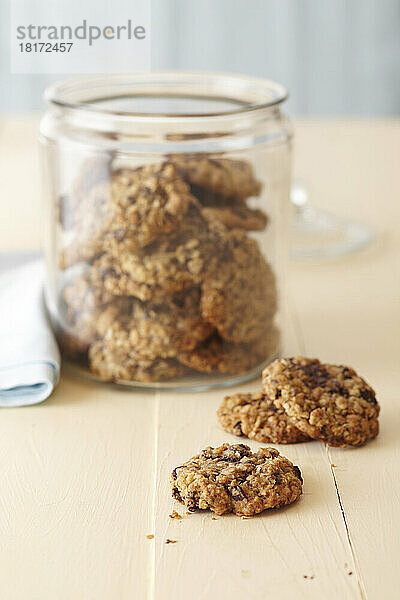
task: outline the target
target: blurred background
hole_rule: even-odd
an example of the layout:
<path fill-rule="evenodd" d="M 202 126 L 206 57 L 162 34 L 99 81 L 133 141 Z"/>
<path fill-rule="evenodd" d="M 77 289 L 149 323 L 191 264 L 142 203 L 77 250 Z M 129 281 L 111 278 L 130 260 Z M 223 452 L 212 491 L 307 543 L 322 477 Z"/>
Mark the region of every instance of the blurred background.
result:
<path fill-rule="evenodd" d="M 246 73 L 271 78 L 283 83 L 290 91 L 289 112 L 294 115 L 351 115 L 355 116 L 396 115 L 400 113 L 400 0 L 200 0 L 152 0 L 152 69 L 204 69 Z M 9 1 L 0 0 L 0 112 L 12 113 L 42 109 L 42 89 L 59 77 L 47 75 L 11 75 L 9 65 Z M 112 3 L 118 12 L 118 6 L 130 6 L 133 0 L 117 0 Z M 86 4 L 96 4 L 96 0 L 86 0 Z M 68 15 L 68 1 L 63 8 Z M 26 0 L 27 6 L 34 0 Z"/>

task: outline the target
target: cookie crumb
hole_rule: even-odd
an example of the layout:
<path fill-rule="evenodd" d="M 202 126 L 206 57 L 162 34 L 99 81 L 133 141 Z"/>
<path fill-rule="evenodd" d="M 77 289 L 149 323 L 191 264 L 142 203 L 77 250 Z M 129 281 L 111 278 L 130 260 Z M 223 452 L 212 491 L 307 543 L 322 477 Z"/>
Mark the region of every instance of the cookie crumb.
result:
<path fill-rule="evenodd" d="M 314 579 L 314 575 L 303 575 L 303 578 L 306 579 L 312 580 Z"/>
<path fill-rule="evenodd" d="M 169 544 L 173 544 L 177 543 L 177 540 L 174 540 L 167 538 L 166 542 L 164 543 Z"/>
<path fill-rule="evenodd" d="M 154 539 L 154 534 L 150 534 L 146 535 L 146 538 L 149 539 Z"/>
<path fill-rule="evenodd" d="M 175 509 L 169 516 L 171 519 L 175 519 L 180 520 L 183 518 Z"/>
<path fill-rule="evenodd" d="M 331 467 L 334 468 L 336 468 L 337 465 L 332 463 L 331 462 Z"/>
<path fill-rule="evenodd" d="M 212 517 L 212 520 L 219 520 L 215 517 Z"/>
<path fill-rule="evenodd" d="M 349 576 L 353 575 L 353 573 L 354 572 L 350 571 L 348 573 Z"/>

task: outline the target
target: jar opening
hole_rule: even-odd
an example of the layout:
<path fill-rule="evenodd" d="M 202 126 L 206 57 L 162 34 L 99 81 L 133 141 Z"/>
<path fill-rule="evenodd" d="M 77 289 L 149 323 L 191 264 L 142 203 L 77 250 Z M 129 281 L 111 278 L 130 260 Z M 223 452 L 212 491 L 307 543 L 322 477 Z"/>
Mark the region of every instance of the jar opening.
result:
<path fill-rule="evenodd" d="M 51 104 L 66 109 L 89 111 L 93 113 L 125 117 L 139 117 L 143 119 L 188 117 L 192 118 L 233 116 L 251 111 L 261 111 L 277 105 L 287 99 L 287 93 L 284 87 L 272 81 L 247 76 L 212 73 L 166 72 L 145 73 L 79 78 L 63 81 L 47 89 L 45 93 L 45 100 Z"/>

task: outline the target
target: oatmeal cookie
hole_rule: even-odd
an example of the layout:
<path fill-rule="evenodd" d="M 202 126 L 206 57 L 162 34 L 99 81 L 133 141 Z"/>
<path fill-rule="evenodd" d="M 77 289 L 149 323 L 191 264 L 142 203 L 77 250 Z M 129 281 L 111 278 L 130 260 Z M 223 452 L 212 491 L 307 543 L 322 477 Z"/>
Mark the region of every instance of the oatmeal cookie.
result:
<path fill-rule="evenodd" d="M 321 363 L 318 359 L 308 359 L 299 356 L 275 361 L 263 371 L 263 391 L 272 399 L 278 408 L 283 408 L 295 426 L 314 439 L 319 439 L 332 446 L 342 447 L 349 446 L 358 446 L 375 437 L 379 432 L 378 417 L 380 409 L 373 389 L 352 369 L 346 366 Z"/>
<path fill-rule="evenodd" d="M 278 331 L 273 327 L 260 338 L 249 344 L 234 344 L 222 340 L 219 334 L 215 333 L 202 342 L 191 351 L 178 353 L 178 360 L 186 366 L 201 372 L 209 373 L 238 374 L 247 371 L 260 365 L 276 352 L 279 336 Z"/>
<path fill-rule="evenodd" d="M 129 332 L 124 329 L 117 320 L 107 330 L 103 338 L 93 343 L 89 349 L 89 364 L 91 371 L 105 381 L 116 382 L 123 381 L 151 382 L 164 381 L 178 377 L 185 373 L 185 368 L 180 364 L 172 359 L 151 359 L 139 356 L 132 348 L 129 338 Z"/>
<path fill-rule="evenodd" d="M 267 509 L 281 507 L 292 503 L 298 499 L 302 492 L 302 479 L 300 470 L 273 448 L 261 448 L 253 454 L 248 446 L 241 444 L 231 445 L 226 443 L 216 448 L 208 447 L 182 465 L 174 469 L 171 475 L 172 497 L 183 503 L 190 512 L 208 509 L 219 515 L 230 512 L 240 516 L 252 516 Z"/>
<path fill-rule="evenodd" d="M 179 352 L 191 351 L 213 332 L 213 327 L 202 319 L 199 308 L 200 290 L 196 287 L 185 292 L 176 294 L 160 303 L 154 302 L 143 303 L 139 301 L 134 302 L 131 318 L 127 324 L 131 346 L 140 356 L 152 358 L 158 357 L 165 358 L 176 357 Z"/>
<path fill-rule="evenodd" d="M 261 184 L 255 179 L 251 164 L 242 160 L 234 160 L 225 158 L 193 157 L 174 158 L 174 162 L 182 176 L 186 180 L 192 185 L 204 188 L 216 194 L 226 197 L 246 198 L 259 195 L 261 190 Z"/>
<path fill-rule="evenodd" d="M 93 265 L 93 275 L 99 285 L 104 285 L 105 289 L 114 295 L 133 295 L 144 301 L 164 297 L 200 284 L 209 270 L 217 264 L 227 245 L 225 228 L 219 223 L 210 224 L 205 221 L 197 208 L 193 207 L 188 211 L 188 220 L 182 227 L 177 235 L 169 235 L 161 237 L 155 242 L 147 247 L 133 253 L 115 245 L 111 250 L 98 258 Z"/>
<path fill-rule="evenodd" d="M 64 252 L 64 264 L 68 266 L 82 260 L 89 261 L 107 248 L 107 243 L 115 239 L 120 242 L 125 242 L 125 246 L 132 251 L 146 246 L 162 233 L 167 233 L 178 228 L 191 203 L 196 202 L 189 192 L 189 187 L 178 174 L 171 162 L 161 164 L 153 164 L 135 169 L 123 169 L 113 172 L 110 179 L 92 187 L 76 211 L 76 226 L 74 239 Z"/>
<path fill-rule="evenodd" d="M 271 268 L 262 255 L 255 240 L 248 238 L 244 232 L 232 231 L 228 234 L 229 244 L 229 252 L 225 253 L 223 260 L 219 262 L 216 269 L 210 270 L 202 286 L 201 310 L 204 319 L 215 326 L 222 338 L 237 343 L 247 343 L 259 338 L 261 334 L 271 323 L 277 308 L 277 294 L 275 277 Z"/>
<path fill-rule="evenodd" d="M 223 429 L 237 436 L 245 436 L 263 443 L 287 444 L 305 441 L 311 439 L 295 427 L 282 408 L 277 408 L 272 400 L 266 395 L 261 392 L 255 393 L 239 393 L 224 398 L 217 412 L 217 417 Z"/>

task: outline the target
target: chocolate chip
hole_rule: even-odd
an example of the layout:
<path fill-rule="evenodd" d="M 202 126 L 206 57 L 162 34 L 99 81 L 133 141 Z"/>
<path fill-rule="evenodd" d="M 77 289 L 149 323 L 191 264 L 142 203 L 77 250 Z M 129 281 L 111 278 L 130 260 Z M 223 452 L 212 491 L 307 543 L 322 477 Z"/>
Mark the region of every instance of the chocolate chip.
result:
<path fill-rule="evenodd" d="M 222 455 L 218 460 L 225 462 L 229 462 L 234 463 L 239 462 L 243 458 L 249 455 L 251 451 L 250 448 L 243 444 L 237 444 L 230 446 L 224 451 Z"/>
<path fill-rule="evenodd" d="M 188 494 L 185 498 L 185 504 L 189 512 L 194 512 L 197 510 L 198 506 L 198 496 L 195 494 Z"/>
<path fill-rule="evenodd" d="M 303 480 L 301 472 L 299 468 L 299 467 L 294 465 L 293 467 L 293 471 L 297 478 L 302 482 L 303 482 Z"/>
<path fill-rule="evenodd" d="M 366 389 L 364 389 L 360 391 L 360 395 L 363 399 L 376 405 L 377 403 L 377 401 L 375 395 L 373 391 Z"/>
<path fill-rule="evenodd" d="M 315 361 L 305 365 L 301 365 L 300 368 L 308 380 L 309 385 L 313 387 L 320 387 L 325 384 L 329 377 L 329 375 L 325 368 L 321 366 L 319 362 Z"/>
<path fill-rule="evenodd" d="M 280 485 L 282 483 L 282 479 L 281 474 L 277 471 L 273 473 L 272 474 L 273 478 L 274 476 L 274 481 L 275 485 Z"/>
<path fill-rule="evenodd" d="M 177 488 L 175 486 L 172 491 L 172 497 L 177 500 L 177 501 L 182 502 L 182 498 Z"/>
<path fill-rule="evenodd" d="M 331 394 L 338 394 L 345 398 L 349 398 L 349 392 L 345 387 L 341 385 L 336 382 L 334 382 L 332 386 L 328 391 Z"/>
<path fill-rule="evenodd" d="M 234 501 L 242 501 L 246 499 L 246 497 L 241 487 L 240 486 L 231 487 L 228 491 Z"/>
<path fill-rule="evenodd" d="M 342 375 L 344 379 L 350 379 L 352 377 L 352 373 L 350 369 L 347 367 L 343 367 Z"/>

